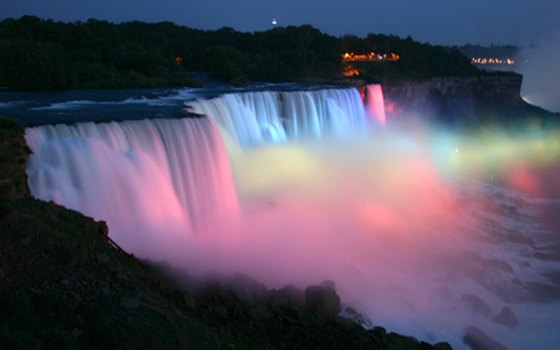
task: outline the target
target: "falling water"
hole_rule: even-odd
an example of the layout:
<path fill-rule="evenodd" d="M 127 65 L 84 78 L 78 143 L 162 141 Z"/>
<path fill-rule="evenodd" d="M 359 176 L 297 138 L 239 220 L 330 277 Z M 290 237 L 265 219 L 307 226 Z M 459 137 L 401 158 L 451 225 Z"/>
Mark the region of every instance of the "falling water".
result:
<path fill-rule="evenodd" d="M 114 239 L 125 247 L 139 253 L 144 251 L 145 244 L 138 235 L 173 234 L 181 235 L 218 220 L 229 220 L 237 216 L 237 197 L 226 152 L 217 129 L 211 121 L 202 119 L 126 121 L 103 124 L 81 123 L 74 125 L 49 125 L 26 129 L 26 140 L 33 152 L 27 167 L 31 192 L 36 197 L 47 201 L 51 200 L 108 222 Z"/>
<path fill-rule="evenodd" d="M 544 259 L 550 234 L 532 220 L 538 207 L 546 200 L 477 180 L 511 173 L 503 158 L 511 155 L 510 164 L 535 162 L 538 151 L 544 164 L 550 164 L 560 153 L 557 138 L 537 140 L 534 147 L 507 140 L 480 144 L 463 142 L 455 135 L 440 135 L 427 130 L 416 133 L 367 127 L 385 123 L 381 86 L 369 86 L 366 110 L 356 89 L 310 91 L 237 93 L 188 103 L 195 112 L 209 115 L 212 119 L 149 120 L 102 124 L 52 125 L 26 129 L 26 139 L 33 152 L 27 167 L 31 192 L 36 198 L 51 200 L 108 222 L 111 235 L 119 244 L 138 255 L 166 259 L 191 271 L 245 272 L 275 288 L 290 282 L 302 286 L 328 279 L 334 280 L 344 301 L 365 312 L 375 324 L 431 342 L 449 340 L 460 350 L 465 329 L 473 324 L 512 348 L 553 348 L 560 339 L 553 325 L 558 324 L 558 289 L 541 271 L 558 271 L 557 261 Z M 511 329 L 495 320 L 504 309 L 509 309 L 520 321 Z M 244 148 L 227 154 L 219 128 Z M 525 149 L 534 149 L 533 153 L 520 156 Z M 543 289 L 551 299 L 541 299 Z"/>
<path fill-rule="evenodd" d="M 363 103 L 357 90 L 353 88 L 347 89 L 330 89 L 311 91 L 267 92 L 232 93 L 208 100 L 200 99 L 186 103 L 193 112 L 206 115 L 213 119 L 232 137 L 242 146 L 259 145 L 265 143 L 280 143 L 290 140 L 304 140 L 312 138 L 318 139 L 330 135 L 347 135 L 360 132 L 367 126 L 366 112 Z M 376 100 L 381 103 L 375 110 L 383 109 L 383 100 Z M 381 93 L 381 89 L 377 89 L 376 93 Z M 371 101 L 372 106 L 376 101 Z"/>
<path fill-rule="evenodd" d="M 372 84 L 367 87 L 367 106 L 368 112 L 371 118 L 378 121 L 382 125 L 386 125 L 386 114 L 384 104 L 384 98 L 382 89 L 381 85 L 376 84 Z"/>

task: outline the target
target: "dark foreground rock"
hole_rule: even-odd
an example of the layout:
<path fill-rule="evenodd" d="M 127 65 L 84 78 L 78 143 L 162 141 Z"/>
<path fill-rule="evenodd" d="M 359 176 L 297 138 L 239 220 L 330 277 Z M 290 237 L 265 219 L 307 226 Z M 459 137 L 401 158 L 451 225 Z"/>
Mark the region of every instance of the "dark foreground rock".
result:
<path fill-rule="evenodd" d="M 341 301 L 334 288 L 334 285 L 324 284 L 320 286 L 309 286 L 305 292 L 305 299 L 306 309 L 311 313 L 316 315 L 335 316 L 341 312 Z"/>
<path fill-rule="evenodd" d="M 107 225 L 52 203 L 47 203 L 30 198 L 26 186 L 24 167 L 28 150 L 22 138 L 23 131 L 16 123 L 0 121 L 0 183 L 0 349 L 309 349 L 433 349 L 432 345 L 378 329 L 367 330 L 352 321 L 339 316 L 340 300 L 333 286 L 312 286 L 305 292 L 291 286 L 276 290 L 267 290 L 262 284 L 243 276 L 220 282 L 198 283 L 191 278 L 181 281 L 171 277 L 162 266 L 141 261 L 121 249 L 109 239 Z"/>
<path fill-rule="evenodd" d="M 464 342 L 473 350 L 508 350 L 505 346 L 501 344 L 497 341 L 491 338 L 478 328 L 474 327 L 469 327 L 466 331 L 464 338 Z"/>
<path fill-rule="evenodd" d="M 519 322 L 516 315 L 515 314 L 509 307 L 503 307 L 499 314 L 495 317 L 494 316 L 493 321 L 499 324 L 501 324 L 511 329 L 515 327 L 518 323 Z"/>

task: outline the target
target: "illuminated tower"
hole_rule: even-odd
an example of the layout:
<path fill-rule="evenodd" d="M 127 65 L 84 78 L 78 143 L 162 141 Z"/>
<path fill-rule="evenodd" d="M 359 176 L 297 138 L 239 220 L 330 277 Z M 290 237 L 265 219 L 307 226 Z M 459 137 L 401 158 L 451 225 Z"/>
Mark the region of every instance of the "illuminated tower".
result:
<path fill-rule="evenodd" d="M 273 17 L 272 20 L 272 26 L 275 27 L 277 26 L 278 22 L 278 21 L 277 17 Z"/>

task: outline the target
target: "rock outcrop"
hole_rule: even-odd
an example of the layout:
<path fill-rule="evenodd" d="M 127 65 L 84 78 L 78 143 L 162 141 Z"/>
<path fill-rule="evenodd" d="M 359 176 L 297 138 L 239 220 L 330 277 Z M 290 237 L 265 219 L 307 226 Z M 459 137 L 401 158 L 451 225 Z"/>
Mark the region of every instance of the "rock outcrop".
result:
<path fill-rule="evenodd" d="M 425 120 L 455 124 L 514 121 L 538 118 L 555 120 L 558 116 L 526 103 L 520 96 L 522 81 L 522 76 L 512 72 L 483 72 L 477 76 L 434 78 L 429 80 L 413 81 L 384 82 L 383 87 L 389 120 L 409 117 L 417 113 Z"/>
<path fill-rule="evenodd" d="M 327 283 L 323 283 L 322 285 L 316 286 L 309 286 L 305 291 L 305 304 L 307 311 L 312 314 L 333 317 L 339 314 L 341 310 L 341 301 L 335 290 L 334 285 Z"/>

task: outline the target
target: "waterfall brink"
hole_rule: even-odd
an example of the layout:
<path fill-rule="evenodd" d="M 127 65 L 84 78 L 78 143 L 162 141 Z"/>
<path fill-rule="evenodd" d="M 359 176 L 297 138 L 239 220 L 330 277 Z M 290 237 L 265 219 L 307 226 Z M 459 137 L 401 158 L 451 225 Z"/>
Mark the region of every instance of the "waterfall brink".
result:
<path fill-rule="evenodd" d="M 130 237 L 131 233 L 149 235 L 154 232 L 161 234 L 183 234 L 198 230 L 206 224 L 233 218 L 237 215 L 237 197 L 229 162 L 219 131 L 209 119 L 196 119 L 152 120 L 115 122 L 103 124 L 81 123 L 74 125 L 50 125 L 26 129 L 26 141 L 34 153 L 29 160 L 27 170 L 31 192 L 36 197 L 47 201 L 51 200 L 99 219 L 108 220 L 113 238 L 120 244 L 136 253 L 143 248 L 135 245 L 140 237 Z"/>
<path fill-rule="evenodd" d="M 361 131 L 367 126 L 367 114 L 359 93 L 354 87 L 346 89 L 329 89 L 312 91 L 262 92 L 234 93 L 207 100 L 201 99 L 187 102 L 188 106 L 192 112 L 206 115 L 213 119 L 232 137 L 242 146 L 253 146 L 265 143 L 280 143 L 290 140 L 300 140 L 320 138 L 329 135 L 347 135 Z"/>
<path fill-rule="evenodd" d="M 378 121 L 378 123 L 382 125 L 386 125 L 386 115 L 384 103 L 384 98 L 383 91 L 381 85 L 377 84 L 367 85 L 367 108 L 370 118 Z"/>

